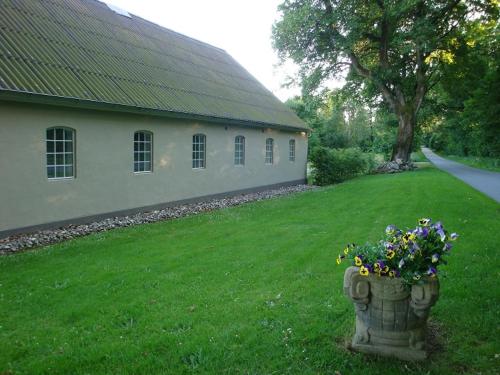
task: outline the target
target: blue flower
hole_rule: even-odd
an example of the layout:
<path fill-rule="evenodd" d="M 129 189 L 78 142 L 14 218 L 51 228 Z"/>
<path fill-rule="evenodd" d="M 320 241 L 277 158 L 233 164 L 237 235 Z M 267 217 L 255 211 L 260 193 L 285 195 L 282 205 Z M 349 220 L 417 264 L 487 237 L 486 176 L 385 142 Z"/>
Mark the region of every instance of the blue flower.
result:
<path fill-rule="evenodd" d="M 446 235 L 444 231 L 442 230 L 444 229 L 437 229 L 436 232 L 440 237 L 442 242 L 444 242 L 446 239 Z"/>
<path fill-rule="evenodd" d="M 451 233 L 450 238 L 453 242 L 455 240 L 460 236 L 456 233 Z"/>
<path fill-rule="evenodd" d="M 439 261 L 440 257 L 440 255 L 436 253 L 437 254 L 433 254 L 431 259 L 432 263 L 437 263 Z"/>
<path fill-rule="evenodd" d="M 389 242 L 385 242 L 384 245 L 387 250 L 394 250 L 395 247 L 394 244 L 393 244 Z"/>
<path fill-rule="evenodd" d="M 434 228 L 432 229 L 438 230 L 442 230 L 444 229 L 442 224 L 440 221 L 438 222 L 432 226 Z"/>
<path fill-rule="evenodd" d="M 428 235 L 429 231 L 427 227 L 418 227 L 416 231 L 417 236 L 422 238 L 426 238 Z"/>
<path fill-rule="evenodd" d="M 436 268 L 432 267 L 429 267 L 428 272 L 427 270 L 427 275 L 431 277 L 435 277 L 437 275 L 437 271 Z"/>

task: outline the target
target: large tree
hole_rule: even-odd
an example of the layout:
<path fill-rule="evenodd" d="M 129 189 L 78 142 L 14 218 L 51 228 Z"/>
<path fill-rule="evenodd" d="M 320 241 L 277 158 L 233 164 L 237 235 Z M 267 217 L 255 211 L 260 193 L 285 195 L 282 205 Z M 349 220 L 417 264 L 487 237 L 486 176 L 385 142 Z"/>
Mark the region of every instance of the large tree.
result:
<path fill-rule="evenodd" d="M 496 0 L 300 0 L 286 0 L 279 6 L 282 16 L 273 27 L 274 46 L 282 59 L 291 59 L 301 67 L 301 77 L 308 88 L 347 70 L 365 90 L 381 96 L 399 120 L 397 139 L 392 155 L 392 160 L 400 159 L 406 163 L 409 159 L 419 110 L 426 94 L 439 77 L 439 65 L 452 62 L 454 41 L 460 32 L 462 25 L 472 18 L 482 17 L 485 8 L 496 9 Z"/>

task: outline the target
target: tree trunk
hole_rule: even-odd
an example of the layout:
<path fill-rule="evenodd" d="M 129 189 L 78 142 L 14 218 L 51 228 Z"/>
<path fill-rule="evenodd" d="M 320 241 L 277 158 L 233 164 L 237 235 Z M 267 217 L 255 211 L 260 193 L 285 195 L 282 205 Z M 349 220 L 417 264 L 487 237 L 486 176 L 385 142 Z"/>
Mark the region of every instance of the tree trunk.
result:
<path fill-rule="evenodd" d="M 414 133 L 416 122 L 416 116 L 413 110 L 404 110 L 398 111 L 399 123 L 397 141 L 393 149 L 391 160 L 395 161 L 399 159 L 404 162 L 408 162 L 410 159 L 412 145 L 413 143 Z"/>

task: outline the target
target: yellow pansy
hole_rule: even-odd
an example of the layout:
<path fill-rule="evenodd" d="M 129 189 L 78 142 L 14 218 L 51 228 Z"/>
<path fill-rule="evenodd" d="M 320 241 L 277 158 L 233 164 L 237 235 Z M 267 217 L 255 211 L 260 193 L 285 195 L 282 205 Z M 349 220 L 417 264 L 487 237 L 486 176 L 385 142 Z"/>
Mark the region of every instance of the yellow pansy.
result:
<path fill-rule="evenodd" d="M 357 266 L 361 266 L 362 264 L 362 258 L 360 256 L 356 256 L 354 259 L 356 267 Z"/>

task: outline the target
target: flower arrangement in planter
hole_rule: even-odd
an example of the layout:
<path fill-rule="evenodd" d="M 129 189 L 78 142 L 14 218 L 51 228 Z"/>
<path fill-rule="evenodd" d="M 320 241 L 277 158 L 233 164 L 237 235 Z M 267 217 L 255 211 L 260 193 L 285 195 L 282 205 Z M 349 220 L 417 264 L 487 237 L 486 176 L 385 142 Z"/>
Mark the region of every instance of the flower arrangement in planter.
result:
<path fill-rule="evenodd" d="M 352 341 L 352 349 L 362 352 L 396 357 L 405 360 L 422 360 L 428 356 L 425 350 L 426 324 L 430 309 L 439 297 L 438 266 L 446 263 L 444 258 L 452 248 L 452 242 L 459 237 L 456 233 L 449 234 L 440 222 L 432 223 L 431 219 L 424 218 L 419 220 L 417 227 L 411 230 L 403 231 L 392 225 L 387 226 L 384 239 L 378 243 L 359 246 L 350 243 L 337 258 L 337 264 L 350 260 L 353 264 L 344 273 L 344 293 L 354 302 L 356 314 L 356 332 Z"/>

